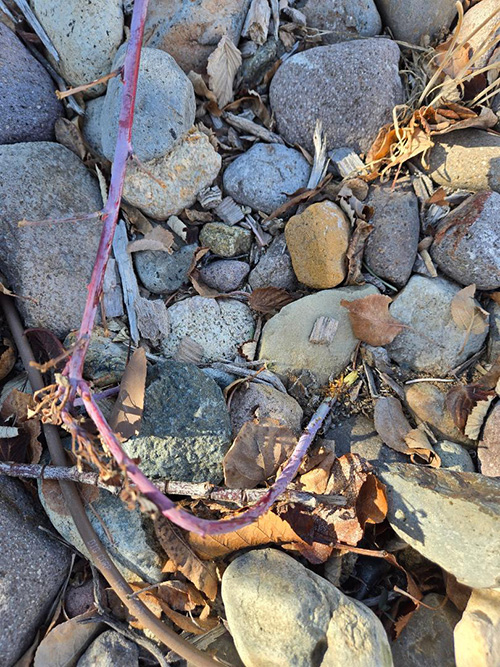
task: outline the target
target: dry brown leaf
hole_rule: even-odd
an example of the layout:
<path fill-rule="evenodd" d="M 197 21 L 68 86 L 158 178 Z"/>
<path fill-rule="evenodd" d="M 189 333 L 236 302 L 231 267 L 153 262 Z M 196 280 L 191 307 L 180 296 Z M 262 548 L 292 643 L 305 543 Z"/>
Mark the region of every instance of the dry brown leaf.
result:
<path fill-rule="evenodd" d="M 160 619 L 163 611 L 163 605 L 152 590 L 141 592 L 140 591 L 148 585 L 146 584 L 140 584 L 131 582 L 129 584 L 133 591 L 137 593 L 137 597 L 141 600 L 151 613 L 153 613 L 156 618 Z M 145 627 L 142 623 L 132 616 L 128 615 L 128 622 L 133 627 L 140 630 L 144 630 Z"/>
<path fill-rule="evenodd" d="M 215 95 L 208 87 L 204 80 L 202 75 L 198 73 L 191 70 L 188 74 L 188 77 L 192 84 L 195 92 L 199 97 L 204 97 L 209 101 L 217 103 L 217 99 Z"/>
<path fill-rule="evenodd" d="M 271 11 L 268 0 L 252 0 L 241 34 L 242 37 L 247 37 L 257 44 L 262 46 L 267 40 Z"/>
<path fill-rule="evenodd" d="M 54 128 L 55 135 L 57 142 L 61 144 L 73 152 L 83 161 L 88 153 L 79 127 L 73 122 L 65 118 L 58 118 L 55 123 Z"/>
<path fill-rule="evenodd" d="M 168 605 L 172 609 L 183 612 L 192 611 L 198 606 L 204 606 L 206 601 L 202 594 L 196 589 L 194 585 L 188 582 L 173 580 L 169 580 L 158 585 L 155 591 L 157 597 Z"/>
<path fill-rule="evenodd" d="M 437 129 L 432 132 L 433 135 L 442 135 L 453 131 L 471 128 L 486 129 L 494 127 L 498 121 L 498 118 L 494 112 L 489 107 L 483 107 L 479 115 L 454 122 L 451 122 L 448 126 L 441 129 Z"/>
<path fill-rule="evenodd" d="M 39 463 L 42 451 L 42 445 L 38 439 L 41 432 L 39 417 L 29 418 L 28 414 L 34 407 L 34 402 L 31 394 L 21 392 L 14 388 L 8 395 L 4 401 L 0 411 L 0 420 L 18 428 L 18 436 L 8 438 L 0 438 L 0 460 L 33 463 Z"/>
<path fill-rule="evenodd" d="M 165 602 L 160 600 L 159 603 L 164 614 L 175 624 L 184 631 L 192 633 L 196 635 L 201 635 L 213 629 L 219 625 L 219 619 L 212 616 L 200 617 L 186 616 L 170 608 Z M 206 608 L 210 611 L 210 607 L 206 604 Z"/>
<path fill-rule="evenodd" d="M 144 348 L 137 348 L 127 364 L 121 381 L 119 393 L 109 419 L 109 424 L 115 433 L 119 434 L 124 441 L 139 434 L 144 405 L 144 400 L 147 364 Z"/>
<path fill-rule="evenodd" d="M 231 447 L 225 456 L 223 461 L 225 485 L 230 488 L 253 488 L 266 481 L 275 474 L 279 467 L 290 455 L 297 444 L 297 439 L 291 430 L 274 419 L 266 418 L 259 421 L 248 421 L 242 426 Z"/>
<path fill-rule="evenodd" d="M 437 468 L 441 467 L 441 460 L 432 447 L 425 432 L 420 428 L 416 428 L 410 430 L 404 439 L 410 450 L 410 460 L 414 463 L 420 463 L 423 459 L 430 467 Z"/>
<path fill-rule="evenodd" d="M 357 219 L 356 225 L 352 234 L 346 254 L 348 264 L 348 268 L 346 281 L 346 285 L 358 285 L 365 282 L 361 272 L 362 261 L 367 238 L 375 227 L 362 219 Z"/>
<path fill-rule="evenodd" d="M 173 252 L 172 247 L 174 243 L 174 236 L 170 231 L 159 225 L 147 232 L 143 238 L 130 242 L 127 246 L 127 252 L 130 253 L 147 250 L 162 251 L 166 252 L 170 254 Z"/>
<path fill-rule="evenodd" d="M 386 445 L 397 451 L 404 453 L 408 453 L 408 446 L 405 441 L 405 436 L 413 429 L 403 413 L 401 402 L 397 398 L 390 396 L 384 396 L 376 399 L 374 407 L 374 423 L 376 431 Z"/>
<path fill-rule="evenodd" d="M 211 298 L 221 295 L 218 291 L 206 285 L 201 279 L 199 270 L 197 267 L 198 262 L 210 251 L 209 248 L 200 247 L 195 252 L 191 261 L 191 264 L 188 270 L 188 277 L 194 288 L 199 295 L 207 298 Z"/>
<path fill-rule="evenodd" d="M 473 53 L 473 49 L 468 42 L 455 46 L 452 53 L 448 54 L 449 48 L 454 36 L 450 36 L 447 40 L 439 45 L 435 47 L 436 55 L 433 60 L 436 69 L 444 64 L 442 71 L 453 79 L 460 75 L 467 66 Z M 469 71 L 465 69 L 465 74 Z"/>
<path fill-rule="evenodd" d="M 270 286 L 253 290 L 248 299 L 248 305 L 254 310 L 261 313 L 272 314 L 278 311 L 285 306 L 294 301 L 295 297 L 290 294 L 287 290 L 280 288 Z"/>
<path fill-rule="evenodd" d="M 2 344 L 0 344 L 0 381 L 4 378 L 10 373 L 14 366 L 16 361 L 17 355 L 16 350 L 12 342 L 8 338 L 3 338 Z"/>
<path fill-rule="evenodd" d="M 353 301 L 341 300 L 340 304 L 348 310 L 351 324 L 355 337 L 364 342 L 374 346 L 383 346 L 393 341 L 396 336 L 406 327 L 389 314 L 388 307 L 392 300 L 389 296 L 374 294 Z"/>
<path fill-rule="evenodd" d="M 41 642 L 36 651 L 33 666 L 38 667 L 72 667 L 77 664 L 78 659 L 92 641 L 101 631 L 105 627 L 103 623 L 83 623 L 79 622 L 95 616 L 95 610 L 92 609 L 54 627 Z"/>
<path fill-rule="evenodd" d="M 203 562 L 195 552 L 190 544 L 189 534 L 187 535 L 179 528 L 163 517 L 159 517 L 155 522 L 155 531 L 162 547 L 173 563 L 176 569 L 195 585 L 198 590 L 205 594 L 208 599 L 214 600 L 217 594 L 218 584 L 218 578 L 215 564 L 211 562 Z"/>
<path fill-rule="evenodd" d="M 453 298 L 451 304 L 451 314 L 454 321 L 460 328 L 467 331 L 471 334 L 482 334 L 488 327 L 488 322 L 489 316 L 488 312 L 481 308 L 474 299 L 476 288 L 476 284 L 472 284 L 458 291 Z"/>
<path fill-rule="evenodd" d="M 491 403 L 496 394 L 495 389 L 487 389 L 479 384 L 476 383 L 462 386 L 454 387 L 447 393 L 446 400 L 446 406 L 452 417 L 455 424 L 464 435 L 467 428 L 468 421 L 476 407 L 480 406 L 473 419 L 474 429 L 477 425 L 478 415 L 485 412 Z"/>
<path fill-rule="evenodd" d="M 241 64 L 242 60 L 241 53 L 228 36 L 224 35 L 219 42 L 216 48 L 208 58 L 207 67 L 207 73 L 209 77 L 209 87 L 216 96 L 219 107 L 222 108 L 233 99 L 233 84 L 236 73 Z"/>

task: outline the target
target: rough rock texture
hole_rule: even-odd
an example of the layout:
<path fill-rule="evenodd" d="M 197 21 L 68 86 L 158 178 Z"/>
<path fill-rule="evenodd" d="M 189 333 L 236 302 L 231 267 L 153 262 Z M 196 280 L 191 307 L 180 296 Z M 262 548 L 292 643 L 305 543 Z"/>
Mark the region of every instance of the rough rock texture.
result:
<path fill-rule="evenodd" d="M 107 630 L 100 635 L 93 642 L 77 662 L 76 667 L 139 667 L 139 649 L 137 644 L 131 641 L 127 640 L 124 636 L 113 630 Z"/>
<path fill-rule="evenodd" d="M 182 69 L 187 73 L 191 69 L 204 74 L 208 58 L 225 33 L 235 44 L 239 38 L 250 0 L 225 0 L 221 4 L 220 0 L 192 0 L 188 3 L 183 0 L 158 0 L 149 6 L 145 29 L 146 45 L 166 51 L 173 56 Z"/>
<path fill-rule="evenodd" d="M 475 467 L 470 455 L 463 445 L 450 441 L 444 440 L 433 445 L 434 451 L 440 456 L 441 462 L 441 467 L 453 471 L 472 472 L 476 472 Z"/>
<path fill-rule="evenodd" d="M 303 411 L 298 402 L 290 396 L 268 385 L 253 382 L 243 386 L 231 395 L 230 414 L 234 437 L 236 436 L 243 424 L 256 418 L 260 420 L 267 418 L 275 419 L 292 430 L 296 433 L 300 433 Z"/>
<path fill-rule="evenodd" d="M 142 161 L 148 161 L 163 156 L 177 144 L 193 125 L 195 118 L 195 98 L 192 84 L 170 55 L 158 49 L 142 48 L 132 135 L 134 154 Z M 119 78 L 115 77 L 109 81 L 101 117 L 101 136 L 104 155 L 109 159 L 113 159 L 118 129 L 118 120 L 123 91 L 123 86 Z M 127 46 L 125 43 L 119 50 L 113 62 L 114 70 L 123 64 Z"/>
<path fill-rule="evenodd" d="M 86 84 L 107 74 L 112 70 L 113 57 L 122 40 L 124 23 L 121 0 L 88 0 L 84 4 L 79 0 L 33 0 L 31 4 L 34 11 L 59 54 L 60 60 L 56 67 L 67 82 L 73 86 Z M 99 95 L 105 90 L 102 84 L 86 91 L 89 96 Z"/>
<path fill-rule="evenodd" d="M 84 371 L 84 378 L 91 380 L 94 385 L 104 387 L 119 383 L 124 372 L 128 357 L 128 350 L 126 346 L 113 342 L 111 333 L 106 334 L 105 330 L 99 326 L 95 326 L 91 335 L 88 350 L 85 358 Z M 64 341 L 64 345 L 65 349 L 69 349 L 77 342 L 77 332 L 75 331 L 69 334 Z"/>
<path fill-rule="evenodd" d="M 408 462 L 408 457 L 386 446 L 375 430 L 373 422 L 361 414 L 350 417 L 331 427 L 325 434 L 323 439 L 318 442 L 329 450 L 333 451 L 336 457 L 349 453 L 357 454 L 375 466 L 381 463 Z"/>
<path fill-rule="evenodd" d="M 331 44 L 361 37 L 372 37 L 380 33 L 382 25 L 380 16 L 373 0 L 334 0 L 302 0 L 294 5 L 306 16 L 307 26 L 331 33 L 324 36 L 324 43 Z"/>
<path fill-rule="evenodd" d="M 124 446 L 131 457 L 140 457 L 142 471 L 151 478 L 164 478 L 198 482 L 205 481 L 217 483 L 222 479 L 222 460 L 230 445 L 231 433 L 230 421 L 223 395 L 216 383 L 193 365 L 169 360 L 159 371 L 159 377 L 146 388 L 144 412 L 139 435 L 127 441 Z"/>
<path fill-rule="evenodd" d="M 500 191 L 500 137 L 480 130 L 471 129 L 452 132 L 442 137 L 440 142 L 435 145 L 429 155 L 430 176 L 437 184 L 454 188 L 461 188 L 474 191 L 489 190 Z"/>
<path fill-rule="evenodd" d="M 57 219 L 100 210 L 102 205 L 98 184 L 73 152 L 59 144 L 43 142 L 0 145 L 0 269 L 5 275 L 11 289 L 18 295 L 33 298 L 36 302 L 24 299 L 16 301 L 27 327 L 47 327 L 57 335 L 62 335 L 79 326 L 87 294 L 87 288 L 95 258 L 101 231 L 101 223 L 97 220 L 18 227 L 17 223 L 23 219 L 34 220 Z"/>
<path fill-rule="evenodd" d="M 500 592 L 496 590 L 473 590 L 462 618 L 455 628 L 454 639 L 456 662 L 456 667 L 496 667 L 500 661 Z"/>
<path fill-rule="evenodd" d="M 392 359 L 402 366 L 408 366 L 417 371 L 425 371 L 431 373 L 445 373 L 465 360 L 480 349 L 487 335 L 487 331 L 481 334 L 471 334 L 464 346 L 466 332 L 455 324 L 451 315 L 450 305 L 453 298 L 460 288 L 443 278 L 432 279 L 414 275 L 402 292 L 398 295 L 390 306 L 391 315 L 410 328 L 404 329 L 387 348 Z"/>
<path fill-rule="evenodd" d="M 235 300 L 228 299 L 218 300 L 196 296 L 176 303 L 168 309 L 171 326 L 171 334 L 162 344 L 164 354 L 169 357 L 175 356 L 179 344 L 184 337 L 188 336 L 202 347 L 203 353 L 202 360 L 207 363 L 218 360 L 228 359 L 233 360 L 237 354 L 237 346 L 244 342 L 251 339 L 254 331 L 254 322 L 252 314 L 247 305 Z"/>
<path fill-rule="evenodd" d="M 198 246 L 193 244 L 182 247 L 171 254 L 160 251 L 140 251 L 133 254 L 136 272 L 142 284 L 151 292 L 155 294 L 170 293 L 174 292 L 188 281 L 188 273 L 194 253 Z"/>
<path fill-rule="evenodd" d="M 491 300 L 487 307 L 487 309 L 490 315 L 489 320 L 489 330 L 487 354 L 488 362 L 493 363 L 500 355 L 500 304 Z"/>
<path fill-rule="evenodd" d="M 329 200 L 310 205 L 302 212 L 290 218 L 285 229 L 285 236 L 295 274 L 299 282 L 316 289 L 325 289 L 337 286 L 344 280 L 346 273 L 346 253 L 349 243 L 351 229 L 350 224 L 341 208 Z"/>
<path fill-rule="evenodd" d="M 234 260 L 220 260 L 211 263 L 200 269 L 200 277 L 208 286 L 221 292 L 230 292 L 238 289 L 250 271 L 250 266 L 245 262 Z"/>
<path fill-rule="evenodd" d="M 431 256 L 441 271 L 462 285 L 469 285 L 474 282 L 479 290 L 490 290 L 500 288 L 500 228 L 498 222 L 500 215 L 500 193 L 489 191 L 476 194 L 466 200 L 440 221 L 431 251 Z"/>
<path fill-rule="evenodd" d="M 215 254 L 224 257 L 232 257 L 248 253 L 252 244 L 252 235 L 250 231 L 237 226 L 232 227 L 222 223 L 215 222 L 205 224 L 201 232 L 199 237 L 201 245 L 209 248 Z"/>
<path fill-rule="evenodd" d="M 474 51 L 481 49 L 489 42 L 489 48 L 484 50 L 482 55 L 474 64 L 479 69 L 486 65 L 498 43 L 500 36 L 500 14 L 495 12 L 498 8 L 498 0 L 481 0 L 483 1 L 471 8 L 465 14 L 461 29 L 459 33 L 459 40 L 461 41 L 466 39 Z M 478 31 L 477 29 L 483 24 L 484 24 Z"/>
<path fill-rule="evenodd" d="M 426 0 L 407 0 L 402 7 L 400 0 L 375 0 L 385 26 L 390 27 L 396 39 L 415 44 L 419 44 L 423 36 L 436 37 L 442 29 L 446 30 L 451 24 L 457 13 L 454 0 L 434 0 L 430 2 Z"/>
<path fill-rule="evenodd" d="M 445 440 L 449 440 L 464 444 L 470 447 L 475 446 L 474 442 L 460 432 L 454 423 L 452 416 L 448 410 L 445 402 L 446 394 L 446 390 L 441 390 L 435 385 L 425 382 L 405 386 L 405 395 L 410 409 L 417 419 L 428 423 L 439 437 Z"/>
<path fill-rule="evenodd" d="M 166 220 L 170 215 L 179 213 L 183 208 L 191 206 L 195 201 L 198 193 L 213 182 L 219 172 L 221 165 L 221 157 L 212 146 L 207 136 L 193 129 L 166 155 L 146 162 L 143 167 L 132 161 L 128 163 L 123 195 L 126 201 L 140 209 L 147 215 L 159 220 Z"/>
<path fill-rule="evenodd" d="M 388 520 L 395 531 L 402 539 L 424 556 L 455 576 L 459 582 L 474 588 L 499 587 L 500 580 L 500 482 L 478 474 L 426 468 L 409 464 L 395 463 L 378 467 L 378 475 L 387 488 L 389 509 Z"/>
<path fill-rule="evenodd" d="M 406 187 L 393 187 L 392 183 L 383 185 L 371 185 L 368 197 L 364 203 L 374 208 L 374 215 L 369 221 L 374 228 L 367 240 L 364 256 L 365 262 L 374 273 L 381 278 L 398 287 L 403 287 L 410 277 L 417 253 L 417 247 L 419 238 L 420 222 L 418 200 L 413 191 Z"/>
<path fill-rule="evenodd" d="M 276 237 L 271 243 L 266 252 L 260 259 L 257 264 L 250 273 L 248 281 L 253 290 L 262 287 L 272 286 L 293 291 L 297 288 L 297 281 L 293 269 L 290 255 L 287 248 L 284 234 Z"/>
<path fill-rule="evenodd" d="M 481 473 L 490 477 L 500 477 L 500 403 L 497 402 L 494 406 L 486 420 L 481 441 L 478 446 L 478 455 Z"/>
<path fill-rule="evenodd" d="M 258 143 L 234 160 L 227 168 L 224 173 L 223 182 L 225 192 L 231 196 L 239 203 L 267 213 L 271 212 L 287 201 L 287 195 L 293 194 L 297 189 L 306 187 L 311 169 L 310 165 L 300 152 L 280 144 Z"/>
<path fill-rule="evenodd" d="M 105 99 L 104 95 L 97 98 L 87 101 L 85 109 L 85 115 L 83 119 L 82 130 L 82 134 L 84 139 L 90 147 L 97 155 L 103 156 L 101 129 L 101 114 Z"/>
<path fill-rule="evenodd" d="M 284 553 L 273 549 L 251 551 L 235 559 L 225 571 L 222 581 L 222 595 L 229 627 L 239 654 L 246 667 L 279 667 L 290 664 L 299 667 L 339 667 L 348 663 L 363 667 L 392 667 L 391 653 L 383 626 L 370 609 L 361 603 L 346 596 L 334 586 Z"/>
<path fill-rule="evenodd" d="M 87 515 L 94 529 L 118 568 L 128 581 L 144 580 L 151 583 L 163 580 L 162 567 L 164 563 L 164 554 L 155 537 L 152 522 L 141 514 L 139 509 L 129 510 L 120 498 L 104 490 L 96 491 L 97 497 L 91 496 L 92 508 L 86 503 Z M 39 496 L 43 506 L 56 530 L 88 559 L 88 553 L 71 517 L 67 511 L 57 482 L 44 480 L 39 486 Z"/>
<path fill-rule="evenodd" d="M 460 614 L 451 602 L 446 602 L 443 596 L 431 593 L 423 597 L 422 602 L 435 610 L 429 609 L 423 606 L 419 606 L 398 638 L 391 646 L 395 667 L 448 667 L 455 667 L 453 635 L 454 628 L 460 619 Z"/>
<path fill-rule="evenodd" d="M 46 621 L 49 610 L 67 575 L 70 562 L 70 552 L 58 542 L 37 527 L 49 528 L 49 524 L 40 507 L 18 481 L 2 476 L 0 480 L 0 650 L 2 665 L 8 666 L 13 665 L 30 646 L 41 624 Z"/>
<path fill-rule="evenodd" d="M 339 305 L 342 299 L 351 300 L 378 293 L 374 286 L 364 286 L 325 290 L 298 300 L 286 306 L 265 324 L 261 337 L 260 358 L 269 361 L 269 366 L 277 372 L 284 375 L 309 370 L 315 377 L 319 384 L 325 383 L 331 374 L 336 375 L 345 368 L 353 351 L 357 345 L 357 341 L 352 332 L 347 310 Z M 309 337 L 316 321 L 321 316 L 326 316 L 338 321 L 338 328 L 330 344 L 314 344 L 310 342 Z"/>
<path fill-rule="evenodd" d="M 374 140 L 381 126 L 390 122 L 392 108 L 403 100 L 402 86 L 398 71 L 400 52 L 396 44 L 389 40 L 371 39 L 345 42 L 325 47 L 317 47 L 290 57 L 277 71 L 270 85 L 270 101 L 277 120 L 279 131 L 288 142 L 301 144 L 309 150 L 313 151 L 313 135 L 317 119 L 322 121 L 323 129 L 327 136 L 328 149 L 347 146 L 359 151 L 367 151 Z"/>
<path fill-rule="evenodd" d="M 6 144 L 29 141 L 48 141 L 54 139 L 54 125 L 56 120 L 64 114 L 62 104 L 55 98 L 55 85 L 43 66 L 39 63 L 11 30 L 0 22 L 0 52 L 2 56 L 0 60 L 0 116 L 2 120 L 0 127 L 0 144 Z"/>

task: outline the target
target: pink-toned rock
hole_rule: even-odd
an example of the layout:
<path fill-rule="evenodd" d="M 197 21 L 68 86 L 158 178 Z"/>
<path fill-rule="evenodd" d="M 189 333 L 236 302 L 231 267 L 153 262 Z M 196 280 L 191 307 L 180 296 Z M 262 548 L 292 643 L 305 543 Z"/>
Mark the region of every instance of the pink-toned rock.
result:
<path fill-rule="evenodd" d="M 484 427 L 483 436 L 478 446 L 478 456 L 480 464 L 481 474 L 492 477 L 500 477 L 500 403 L 496 403 L 487 419 Z"/>
<path fill-rule="evenodd" d="M 346 252 L 348 247 L 350 235 L 350 224 L 339 206 L 329 201 L 323 201 L 310 206 L 301 213 L 292 217 L 287 224 L 285 231 L 286 242 L 291 256 L 293 268 L 298 280 L 309 287 L 320 289 L 330 288 L 338 285 L 344 280 L 346 272 Z"/>

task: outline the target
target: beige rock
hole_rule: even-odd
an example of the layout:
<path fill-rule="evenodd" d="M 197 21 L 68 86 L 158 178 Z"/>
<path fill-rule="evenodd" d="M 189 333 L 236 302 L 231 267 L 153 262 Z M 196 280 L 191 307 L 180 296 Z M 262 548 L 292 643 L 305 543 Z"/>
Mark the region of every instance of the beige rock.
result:
<path fill-rule="evenodd" d="M 411 409 L 417 418 L 428 423 L 442 439 L 458 442 L 471 447 L 476 446 L 475 442 L 464 436 L 454 424 L 452 417 L 445 404 L 445 392 L 441 391 L 438 387 L 429 383 L 418 383 L 407 386 L 405 393 L 407 401 Z"/>
<path fill-rule="evenodd" d="M 344 280 L 346 272 L 346 252 L 348 247 L 350 235 L 350 224 L 339 206 L 329 201 L 323 201 L 310 206 L 301 213 L 292 217 L 286 226 L 285 235 L 294 270 L 298 280 L 309 287 L 320 289 L 330 288 L 338 285 Z"/>
<path fill-rule="evenodd" d="M 295 432 L 300 433 L 303 411 L 298 402 L 290 396 L 268 385 L 252 382 L 241 388 L 232 395 L 230 407 L 230 414 L 233 430 L 233 435 L 236 436 L 243 424 L 255 418 L 259 420 L 266 418 L 275 419 Z"/>
<path fill-rule="evenodd" d="M 455 628 L 454 637 L 456 667 L 495 667 L 500 664 L 500 593 L 499 589 L 493 590 L 482 589 L 473 591 L 461 620 Z"/>
<path fill-rule="evenodd" d="M 132 160 L 128 163 L 123 194 L 126 201 L 153 218 L 159 220 L 166 220 L 170 215 L 179 213 L 183 208 L 190 206 L 195 202 L 198 193 L 213 182 L 221 168 L 221 157 L 212 146 L 207 136 L 196 130 L 192 130 L 167 155 L 148 161 L 143 166 Z"/>
<path fill-rule="evenodd" d="M 465 14 L 459 34 L 459 41 L 466 40 L 476 53 L 479 49 L 484 49 L 484 52 L 480 58 L 474 62 L 474 67 L 479 69 L 487 64 L 490 57 L 498 43 L 500 36 L 500 14 L 498 0 L 484 0 L 469 9 Z"/>

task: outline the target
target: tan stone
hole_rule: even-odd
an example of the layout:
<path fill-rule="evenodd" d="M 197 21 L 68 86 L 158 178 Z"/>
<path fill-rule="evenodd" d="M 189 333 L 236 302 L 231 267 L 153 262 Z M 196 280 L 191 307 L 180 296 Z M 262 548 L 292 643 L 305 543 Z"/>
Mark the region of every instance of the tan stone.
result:
<path fill-rule="evenodd" d="M 338 285 L 344 280 L 346 273 L 346 252 L 348 247 L 350 235 L 350 224 L 342 211 L 335 203 L 328 201 L 323 201 L 310 206 L 301 213 L 292 217 L 286 226 L 285 233 L 288 248 L 291 256 L 293 268 L 298 280 L 309 287 L 320 289 L 330 288 Z"/>
<path fill-rule="evenodd" d="M 456 667 L 495 667 L 500 664 L 500 590 L 477 589 L 473 591 L 461 620 L 457 625 L 454 632 L 455 655 Z"/>

